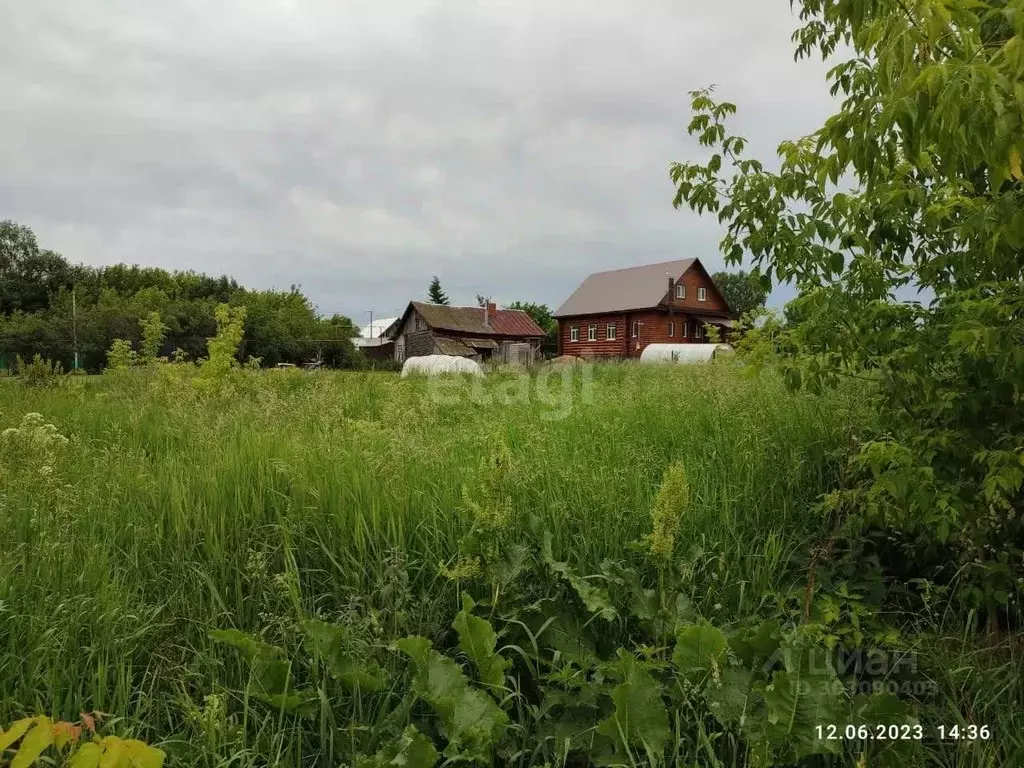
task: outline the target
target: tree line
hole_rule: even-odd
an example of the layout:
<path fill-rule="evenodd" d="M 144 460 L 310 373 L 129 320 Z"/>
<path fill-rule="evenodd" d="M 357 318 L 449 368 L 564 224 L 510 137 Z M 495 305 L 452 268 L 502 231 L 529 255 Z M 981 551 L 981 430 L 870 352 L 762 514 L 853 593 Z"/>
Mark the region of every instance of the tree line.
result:
<path fill-rule="evenodd" d="M 257 357 L 265 367 L 283 363 L 299 364 L 316 359 L 331 367 L 357 367 L 361 359 L 350 339 L 359 332 L 350 318 L 340 315 L 320 317 L 311 301 L 295 286 L 287 290 L 253 290 L 240 286 L 233 278 L 120 264 L 103 268 L 71 263 L 59 253 L 40 247 L 31 228 L 8 220 L 0 221 L 0 368 L 10 368 L 19 356 L 27 361 L 37 354 L 62 365 L 65 371 L 76 368 L 94 373 L 106 367 L 109 351 L 117 338 L 127 341 L 133 348 L 142 349 L 147 322 L 154 323 L 153 312 L 165 329 L 157 354 L 197 360 L 207 356 L 207 340 L 216 334 L 215 309 L 221 304 L 245 309 L 244 337 L 238 353 L 242 361 Z"/>

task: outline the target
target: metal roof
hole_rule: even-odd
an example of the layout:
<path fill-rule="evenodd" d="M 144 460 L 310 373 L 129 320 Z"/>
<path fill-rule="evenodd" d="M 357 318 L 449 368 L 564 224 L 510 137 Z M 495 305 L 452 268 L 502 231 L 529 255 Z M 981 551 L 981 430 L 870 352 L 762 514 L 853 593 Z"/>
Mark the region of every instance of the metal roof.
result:
<path fill-rule="evenodd" d="M 393 340 L 382 338 L 374 338 L 354 337 L 352 340 L 353 345 L 358 348 L 382 347 L 394 343 Z"/>
<path fill-rule="evenodd" d="M 392 324 L 398 320 L 397 316 L 388 318 L 374 319 L 372 323 L 363 327 L 360 331 L 360 337 L 367 338 L 379 338 Z"/>
<path fill-rule="evenodd" d="M 480 307 L 459 307 L 421 302 L 411 302 L 410 306 L 420 314 L 429 327 L 436 330 L 444 330 L 464 334 L 472 334 L 485 336 L 540 337 L 545 335 L 543 330 L 523 310 L 495 309 L 490 318 L 490 325 L 484 324 L 484 309 Z"/>
<path fill-rule="evenodd" d="M 591 274 L 553 314 L 557 317 L 605 313 L 657 307 L 668 293 L 667 277 L 677 280 L 695 263 L 696 259 L 684 259 Z"/>

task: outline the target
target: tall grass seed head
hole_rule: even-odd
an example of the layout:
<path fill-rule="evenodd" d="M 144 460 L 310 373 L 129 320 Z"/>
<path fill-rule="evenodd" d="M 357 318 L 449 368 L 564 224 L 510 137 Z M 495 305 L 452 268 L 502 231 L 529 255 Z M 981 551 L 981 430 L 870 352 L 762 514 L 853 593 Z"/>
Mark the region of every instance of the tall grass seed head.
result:
<path fill-rule="evenodd" d="M 651 509 L 652 530 L 645 540 L 648 550 L 653 558 L 663 566 L 672 558 L 681 517 L 689 506 L 690 490 L 685 468 L 681 462 L 677 461 L 668 468 L 663 477 L 662 483 Z"/>

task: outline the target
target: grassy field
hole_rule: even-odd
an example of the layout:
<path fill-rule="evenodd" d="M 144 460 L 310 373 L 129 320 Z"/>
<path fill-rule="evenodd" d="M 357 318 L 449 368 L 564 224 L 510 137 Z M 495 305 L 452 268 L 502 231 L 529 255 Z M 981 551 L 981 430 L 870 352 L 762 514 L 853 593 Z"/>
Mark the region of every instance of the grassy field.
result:
<path fill-rule="evenodd" d="M 461 588 L 473 594 L 507 643 L 508 664 L 530 664 L 516 649 L 516 619 L 501 620 L 514 592 L 535 597 L 558 586 L 480 578 L 473 568 L 520 557 L 525 574 L 544 573 L 544 534 L 550 534 L 550 557 L 581 575 L 609 574 L 609 562 L 625 564 L 652 590 L 669 568 L 694 617 L 725 628 L 773 617 L 798 625 L 808 555 L 827 529 L 813 503 L 834 485 L 853 439 L 873 422 L 854 388 L 816 396 L 789 393 L 770 372 L 755 378 L 737 367 L 717 366 L 654 370 L 626 365 L 605 367 L 568 383 L 496 376 L 477 391 L 386 374 L 246 372 L 225 392 L 202 392 L 180 377 L 151 371 L 73 381 L 60 389 L 34 390 L 0 381 L 0 429 L 20 428 L 0 441 L 0 722 L 39 712 L 70 720 L 89 710 L 109 713 L 103 727 L 162 747 L 175 765 L 338 765 L 373 752 L 412 721 L 428 730 L 431 711 L 407 697 L 407 660 L 391 644 L 408 635 L 423 635 L 438 649 L 450 648 Z M 962 641 L 946 641 L 936 667 L 950 666 L 925 704 L 953 723 L 962 720 L 964 703 L 1020 732 L 1018 716 L 999 702 L 1020 700 L 1020 658 L 1002 647 L 978 650 Z M 300 714 L 252 700 L 252 666 L 209 633 L 234 628 L 284 650 L 311 698 Z M 345 629 L 347 647 L 380 661 L 389 683 L 376 693 L 343 691 L 318 663 L 305 663 L 298 624 L 313 617 Z M 542 726 L 536 696 L 511 684 L 500 705 L 519 714 L 494 759 L 507 764 L 543 763 L 569 750 L 534 746 Z M 671 567 L 660 568 L 643 546 L 666 470 L 684 467 L 688 494 L 671 535 Z M 703 717 L 670 723 L 675 762 L 712 765 L 727 752 L 734 763 L 753 759 L 742 750 L 715 747 Z M 1006 733 L 999 745 L 919 746 L 911 765 L 1000 764 L 1020 737 Z M 600 624 L 603 637 L 629 648 L 637 625 L 620 613 Z M 859 753 L 849 750 L 829 760 L 853 766 Z M 957 662 L 973 673 L 956 679 Z"/>

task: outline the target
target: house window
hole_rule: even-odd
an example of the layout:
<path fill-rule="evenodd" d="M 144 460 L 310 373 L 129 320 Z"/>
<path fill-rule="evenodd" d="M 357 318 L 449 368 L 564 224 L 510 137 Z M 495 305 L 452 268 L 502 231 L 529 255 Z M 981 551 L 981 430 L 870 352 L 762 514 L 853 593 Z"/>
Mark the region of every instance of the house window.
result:
<path fill-rule="evenodd" d="M 682 324 L 681 329 L 681 336 L 686 339 L 688 332 L 688 324 L 685 320 Z"/>
<path fill-rule="evenodd" d="M 614 323 L 609 323 L 606 327 L 606 340 L 615 340 L 617 337 L 617 327 Z"/>
<path fill-rule="evenodd" d="M 570 342 L 579 342 L 579 327 L 572 327 L 570 331 Z"/>
<path fill-rule="evenodd" d="M 697 297 L 698 301 L 706 301 L 707 295 L 707 289 L 701 286 L 698 290 L 698 295 Z"/>
<path fill-rule="evenodd" d="M 674 337 L 675 335 L 675 321 L 670 321 L 669 325 L 669 329 L 668 336 L 670 337 Z"/>
<path fill-rule="evenodd" d="M 639 334 L 639 322 L 635 321 L 632 324 L 632 338 L 638 338 Z"/>
<path fill-rule="evenodd" d="M 590 325 L 588 328 L 588 341 L 593 342 L 597 340 L 597 325 Z"/>
<path fill-rule="evenodd" d="M 676 284 L 676 298 L 681 299 L 685 299 L 686 291 L 686 286 L 683 284 Z"/>
<path fill-rule="evenodd" d="M 700 324 L 696 324 L 694 330 L 694 339 L 703 339 L 703 328 Z"/>

